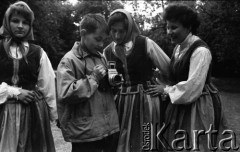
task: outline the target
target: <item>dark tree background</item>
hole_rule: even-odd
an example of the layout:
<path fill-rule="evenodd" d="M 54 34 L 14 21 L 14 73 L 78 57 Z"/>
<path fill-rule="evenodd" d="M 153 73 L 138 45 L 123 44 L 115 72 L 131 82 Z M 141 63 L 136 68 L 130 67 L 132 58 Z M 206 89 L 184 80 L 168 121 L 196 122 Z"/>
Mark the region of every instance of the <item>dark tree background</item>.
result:
<path fill-rule="evenodd" d="M 170 57 L 174 46 L 173 46 L 166 34 L 166 25 L 161 16 L 161 12 L 156 15 L 147 16 L 142 13 L 139 13 L 139 1 L 107 1 L 103 0 L 99 1 L 95 1 L 79 0 L 77 4 L 73 6 L 65 0 L 22 0 L 29 4 L 35 14 L 34 31 L 35 39 L 35 43 L 41 45 L 48 55 L 54 68 L 56 68 L 60 60 L 65 53 L 70 50 L 75 41 L 78 37 L 77 26 L 82 17 L 87 13 L 101 13 L 108 19 L 110 12 L 118 8 L 123 8 L 127 5 L 132 7 L 134 11 L 132 15 L 141 28 L 142 34 L 147 36 L 154 40 Z M 181 1 L 182 3 L 186 3 L 198 11 L 202 21 L 201 25 L 198 31 L 198 35 L 207 42 L 211 49 L 213 57 L 213 75 L 217 77 L 235 77 L 240 76 L 240 1 L 226 1 L 228 0 L 214 1 L 203 0 L 199 1 Z M 150 10 L 154 10 L 159 8 L 163 9 L 170 3 L 175 2 L 171 0 L 164 1 L 162 0 L 159 1 L 145 0 L 144 3 L 146 12 Z M 1 0 L 0 5 L 0 25 L 2 25 L 2 20 L 5 12 L 9 5 L 17 0 Z M 147 29 L 144 28 L 146 23 L 152 26 Z M 111 40 L 109 37 L 106 41 L 106 46 Z"/>

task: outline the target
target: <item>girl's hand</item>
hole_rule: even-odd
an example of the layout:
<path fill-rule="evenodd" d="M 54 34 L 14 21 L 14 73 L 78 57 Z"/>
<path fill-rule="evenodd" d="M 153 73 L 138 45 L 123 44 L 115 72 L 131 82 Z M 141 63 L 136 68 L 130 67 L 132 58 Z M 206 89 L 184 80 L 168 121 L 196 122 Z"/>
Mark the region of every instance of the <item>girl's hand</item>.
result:
<path fill-rule="evenodd" d="M 35 96 L 34 92 L 32 91 L 27 90 L 23 89 L 18 90 L 20 91 L 20 94 L 18 96 L 18 100 L 24 103 L 24 104 L 28 104 L 34 100 Z"/>
<path fill-rule="evenodd" d="M 165 86 L 163 85 L 148 85 L 148 90 L 146 91 L 148 95 L 149 94 L 152 96 L 157 96 L 163 93 L 164 91 Z"/>

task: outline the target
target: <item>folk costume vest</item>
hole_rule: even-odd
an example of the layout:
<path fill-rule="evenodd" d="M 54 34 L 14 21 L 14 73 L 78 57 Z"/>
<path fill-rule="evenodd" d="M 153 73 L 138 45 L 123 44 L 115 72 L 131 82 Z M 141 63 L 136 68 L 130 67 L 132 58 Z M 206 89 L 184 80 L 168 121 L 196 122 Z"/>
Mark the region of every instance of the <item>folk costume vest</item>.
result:
<path fill-rule="evenodd" d="M 175 60 L 174 55 L 172 56 L 170 66 L 171 78 L 174 83 L 175 84 L 176 84 L 181 81 L 186 81 L 188 78 L 190 63 L 190 59 L 195 49 L 201 46 L 202 47 L 204 47 L 209 48 L 207 44 L 203 41 L 199 39 L 200 40 L 195 41 L 186 52 L 186 54 L 178 61 Z M 210 83 L 211 71 L 211 65 L 210 65 L 208 73 L 206 80 L 206 84 L 209 83 Z"/>
<path fill-rule="evenodd" d="M 35 86 L 37 82 L 39 70 L 41 54 L 41 48 L 38 46 L 33 44 L 29 44 L 29 51 L 27 55 L 26 54 L 27 59 L 27 63 L 23 58 L 21 59 L 16 59 L 12 58 L 4 48 L 3 45 L 2 41 L 0 41 L 0 65 L 4 65 L 5 66 L 0 66 L 1 75 L 0 76 L 0 83 L 5 82 L 9 85 L 13 86 L 13 85 L 24 88 L 25 89 L 30 89 L 28 90 L 34 89 Z"/>
<path fill-rule="evenodd" d="M 147 81 L 151 80 L 151 79 L 153 75 L 154 66 L 152 62 L 147 55 L 146 48 L 146 38 L 143 36 L 137 36 L 133 47 L 130 54 L 126 56 L 127 62 L 128 73 L 130 80 L 131 85 L 142 84 L 146 82 Z M 111 48 L 111 45 L 109 45 L 109 46 L 106 50 L 106 57 L 108 62 L 110 61 L 114 61 L 116 64 L 116 68 L 118 72 L 119 73 L 123 75 L 124 81 L 125 83 L 126 81 L 126 74 L 124 69 L 123 64 L 119 58 L 114 54 Z"/>

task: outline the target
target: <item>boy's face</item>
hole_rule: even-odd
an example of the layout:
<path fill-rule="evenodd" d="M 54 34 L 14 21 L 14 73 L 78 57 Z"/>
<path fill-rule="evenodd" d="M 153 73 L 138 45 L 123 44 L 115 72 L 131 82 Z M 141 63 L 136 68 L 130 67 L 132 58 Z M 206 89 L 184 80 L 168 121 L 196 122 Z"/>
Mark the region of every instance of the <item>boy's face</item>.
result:
<path fill-rule="evenodd" d="M 100 29 L 99 28 L 93 33 L 86 33 L 82 35 L 82 40 L 84 44 L 87 48 L 90 53 L 96 53 L 97 51 L 102 52 L 104 42 L 102 41 L 107 38 L 107 34 Z"/>

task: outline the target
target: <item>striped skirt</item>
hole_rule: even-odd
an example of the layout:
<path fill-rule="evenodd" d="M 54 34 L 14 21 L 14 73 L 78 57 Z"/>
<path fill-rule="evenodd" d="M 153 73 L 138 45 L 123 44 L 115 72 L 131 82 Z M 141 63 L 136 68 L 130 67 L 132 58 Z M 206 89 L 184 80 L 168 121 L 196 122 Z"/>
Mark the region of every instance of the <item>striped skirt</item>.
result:
<path fill-rule="evenodd" d="M 221 139 L 226 137 L 222 135 L 223 131 L 229 129 L 227 125 L 227 121 L 224 115 L 223 109 L 219 93 L 216 87 L 211 83 L 205 85 L 203 91 L 202 95 L 195 101 L 189 104 L 183 104 L 179 105 L 175 104 L 169 104 L 166 110 L 167 114 L 165 118 L 165 123 L 169 126 L 166 131 L 164 135 L 168 141 L 168 143 L 172 146 L 167 149 L 171 150 L 171 148 L 175 150 L 178 149 L 178 151 L 193 151 L 206 152 L 211 151 L 209 146 L 218 148 L 218 151 L 222 151 L 219 148 L 219 143 Z M 181 141 L 173 145 L 175 139 L 180 138 L 184 135 L 186 138 L 186 142 Z M 207 133 L 212 131 L 216 130 L 219 132 L 211 134 L 211 140 Z M 176 134 L 178 130 L 182 130 L 180 133 Z M 228 143 L 224 146 L 229 146 Z M 186 134 L 181 134 L 184 132 Z M 178 148 L 183 147 L 185 148 Z"/>
<path fill-rule="evenodd" d="M 36 96 L 35 101 L 29 104 L 24 104 L 14 99 L 10 99 L 4 104 L 0 106 L 0 151 L 3 152 L 55 152 L 55 148 L 52 134 L 51 130 L 47 105 L 43 97 L 40 92 L 35 92 Z"/>
<path fill-rule="evenodd" d="M 161 151 L 160 147 L 160 143 L 158 141 L 156 137 L 157 132 L 162 124 L 162 120 L 163 116 L 162 113 L 166 110 L 162 110 L 162 109 L 159 97 L 151 97 L 149 94 L 148 96 L 144 90 L 148 89 L 141 84 L 135 85 L 137 86 L 122 87 L 120 92 L 115 96 L 115 99 L 119 117 L 120 125 L 120 133 L 118 145 L 117 152 L 130 152 L 153 151 Z"/>

